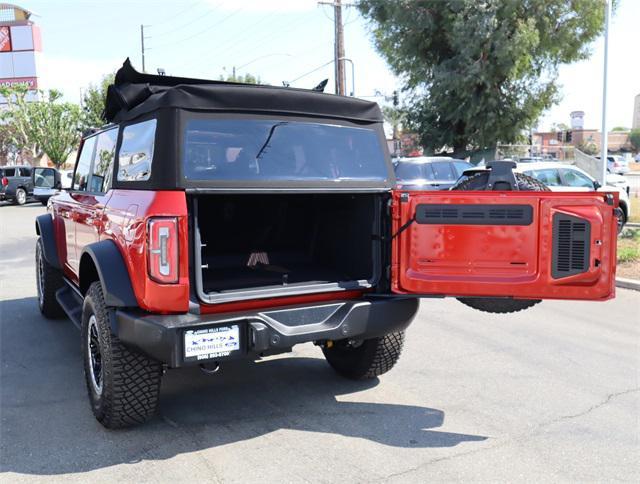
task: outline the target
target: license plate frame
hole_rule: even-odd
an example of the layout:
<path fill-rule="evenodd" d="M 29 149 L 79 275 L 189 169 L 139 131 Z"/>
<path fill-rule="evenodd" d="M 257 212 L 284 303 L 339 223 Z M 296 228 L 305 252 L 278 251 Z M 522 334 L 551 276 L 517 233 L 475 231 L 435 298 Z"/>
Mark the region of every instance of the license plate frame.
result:
<path fill-rule="evenodd" d="M 181 336 L 184 362 L 199 362 L 213 360 L 219 360 L 232 358 L 244 352 L 245 348 L 245 328 L 243 324 L 235 323 L 212 326 L 191 328 L 184 331 Z"/>

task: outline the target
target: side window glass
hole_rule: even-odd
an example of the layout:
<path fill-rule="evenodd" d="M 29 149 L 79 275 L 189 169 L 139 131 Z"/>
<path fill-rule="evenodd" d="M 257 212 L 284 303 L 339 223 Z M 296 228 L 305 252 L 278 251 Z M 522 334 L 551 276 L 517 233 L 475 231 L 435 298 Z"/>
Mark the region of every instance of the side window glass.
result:
<path fill-rule="evenodd" d="M 432 162 L 431 165 L 433 169 L 435 176 L 435 180 L 455 180 L 457 177 L 453 173 L 451 167 L 451 162 Z"/>
<path fill-rule="evenodd" d="M 574 170 L 563 170 L 562 174 L 566 185 L 573 187 L 589 188 L 594 189 L 593 181 L 581 173 Z"/>
<path fill-rule="evenodd" d="M 97 144 L 94 164 L 91 178 L 89 191 L 93 192 L 104 193 L 110 188 L 114 161 L 118 129 L 112 129 L 102 133 L 97 136 Z"/>
<path fill-rule="evenodd" d="M 72 189 L 76 191 L 86 191 L 88 187 L 88 181 L 92 157 L 96 141 L 96 137 L 95 136 L 88 139 L 83 143 L 82 150 L 79 157 L 74 174 L 73 184 Z"/>
<path fill-rule="evenodd" d="M 123 129 L 122 140 L 118 160 L 119 166 L 117 179 L 120 181 L 144 181 L 150 178 L 152 166 L 156 125 L 156 120 L 154 119 L 127 126 Z"/>
<path fill-rule="evenodd" d="M 548 186 L 562 186 L 562 183 L 560 179 L 558 169 L 544 169 L 534 171 L 532 175 L 533 176 Z"/>
<path fill-rule="evenodd" d="M 468 169 L 473 168 L 472 167 L 469 163 L 465 162 L 453 162 L 457 176 L 461 176 L 464 171 Z"/>

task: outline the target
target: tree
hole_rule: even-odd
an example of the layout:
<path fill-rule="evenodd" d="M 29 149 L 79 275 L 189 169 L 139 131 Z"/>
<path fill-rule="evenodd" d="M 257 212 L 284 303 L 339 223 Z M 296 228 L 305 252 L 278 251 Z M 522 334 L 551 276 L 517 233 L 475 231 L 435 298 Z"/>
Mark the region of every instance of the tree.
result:
<path fill-rule="evenodd" d="M 403 82 L 408 101 L 405 105 L 409 125 L 418 132 L 424 145 L 435 150 L 452 146 L 456 151 L 494 147 L 497 141 L 512 143 L 519 140 L 524 129 L 532 127 L 542 113 L 558 100 L 557 73 L 560 64 L 587 58 L 589 53 L 587 46 L 602 31 L 604 16 L 603 0 L 448 0 L 362 0 L 358 5 L 361 12 L 369 21 L 376 47 Z"/>
<path fill-rule="evenodd" d="M 6 109 L 0 111 L 0 134 L 2 138 L 2 143 L 6 150 L 21 159 L 30 159 L 36 157 L 41 156 L 40 150 L 32 131 L 32 126 L 30 121 L 32 108 L 27 100 L 28 90 L 27 86 L 17 85 L 8 87 L 6 86 L 0 87 L 0 94 L 6 101 Z"/>
<path fill-rule="evenodd" d="M 79 142 L 79 130 L 81 122 L 81 112 L 79 106 L 69 103 L 59 102 L 62 95 L 58 90 L 39 91 L 38 95 L 42 100 L 27 102 L 27 89 L 22 87 L 0 88 L 0 94 L 7 98 L 7 107 L 2 113 L 3 134 L 7 135 L 7 140 L 19 152 L 30 152 L 32 157 L 38 157 L 45 153 L 53 164 L 60 167 Z"/>
<path fill-rule="evenodd" d="M 630 131 L 629 138 L 631 143 L 633 147 L 636 151 L 640 151 L 640 128 L 635 128 Z"/>
<path fill-rule="evenodd" d="M 262 84 L 261 80 L 259 76 L 255 76 L 249 73 L 243 75 L 241 74 L 235 74 L 235 72 L 231 74 L 220 75 L 219 80 L 229 82 L 233 82 L 251 84 Z"/>
<path fill-rule="evenodd" d="M 83 109 L 82 122 L 83 128 L 99 127 L 105 124 L 105 120 L 103 114 L 105 107 L 108 86 L 114 82 L 116 74 L 112 73 L 104 76 L 97 85 L 91 84 L 85 90 L 82 97 L 82 111 Z"/>
<path fill-rule="evenodd" d="M 42 102 L 31 103 L 33 107 L 31 121 L 33 125 L 32 130 L 34 138 L 42 150 L 56 167 L 60 167 L 75 148 L 79 142 L 82 113 L 78 105 L 70 103 L 57 103 L 62 95 L 59 91 L 51 90 L 46 93 L 42 93 L 44 98 Z"/>
<path fill-rule="evenodd" d="M 612 132 L 624 132 L 629 131 L 629 129 L 625 127 L 621 126 L 617 126 L 612 128 Z"/>

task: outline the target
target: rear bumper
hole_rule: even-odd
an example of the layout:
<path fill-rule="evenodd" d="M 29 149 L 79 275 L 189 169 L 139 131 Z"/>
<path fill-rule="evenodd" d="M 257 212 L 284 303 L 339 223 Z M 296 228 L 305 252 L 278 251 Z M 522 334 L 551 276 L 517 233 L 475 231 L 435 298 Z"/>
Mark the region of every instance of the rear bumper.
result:
<path fill-rule="evenodd" d="M 195 362 L 184 360 L 184 334 L 187 330 L 239 325 L 242 342 L 241 349 L 231 356 L 214 360 L 237 358 L 255 358 L 264 353 L 276 353 L 286 351 L 296 344 L 321 340 L 338 340 L 347 338 L 366 339 L 405 329 L 411 323 L 418 309 L 419 301 L 414 298 L 391 298 L 387 299 L 369 299 L 280 308 L 257 312 L 205 315 L 190 314 L 172 315 L 158 315 L 132 311 L 120 310 L 115 311 L 114 331 L 122 342 L 136 348 L 153 358 L 173 367 L 188 366 Z M 205 359 L 194 363 L 211 361 Z"/>

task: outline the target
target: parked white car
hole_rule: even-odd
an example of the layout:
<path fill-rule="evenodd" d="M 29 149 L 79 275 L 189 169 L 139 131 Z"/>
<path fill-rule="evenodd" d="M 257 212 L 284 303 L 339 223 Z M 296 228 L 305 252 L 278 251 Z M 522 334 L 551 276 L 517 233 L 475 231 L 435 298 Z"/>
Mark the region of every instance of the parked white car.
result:
<path fill-rule="evenodd" d="M 619 155 L 607 155 L 607 170 L 609 173 L 616 174 L 624 175 L 630 171 L 629 164 L 628 160 L 623 157 Z M 600 156 L 596 156 L 597 159 L 600 160 Z"/>
<path fill-rule="evenodd" d="M 535 178 L 548 186 L 550 190 L 555 191 L 616 191 L 619 193 L 619 205 L 623 213 L 619 226 L 620 231 L 629 217 L 631 207 L 628 192 L 628 184 L 625 179 L 625 185 L 621 185 L 617 177 L 613 179 L 619 183 L 615 184 L 610 184 L 610 177 L 615 175 L 607 175 L 607 185 L 602 186 L 592 177 L 584 171 L 575 166 L 556 162 L 542 162 L 538 163 L 526 163 L 518 165 L 516 171 Z"/>

